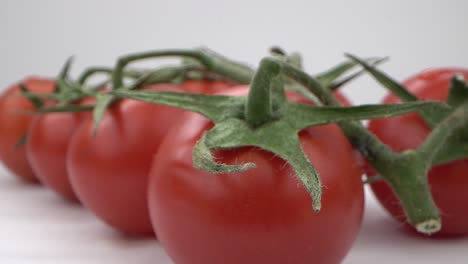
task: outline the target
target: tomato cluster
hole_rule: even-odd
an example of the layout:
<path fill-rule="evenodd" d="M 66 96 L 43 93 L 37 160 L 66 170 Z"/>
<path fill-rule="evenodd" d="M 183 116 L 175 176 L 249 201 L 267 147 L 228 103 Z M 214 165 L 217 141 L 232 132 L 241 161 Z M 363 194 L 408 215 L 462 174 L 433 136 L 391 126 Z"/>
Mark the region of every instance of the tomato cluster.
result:
<path fill-rule="evenodd" d="M 324 187 L 322 198 L 322 209 L 318 214 L 312 211 L 308 192 L 298 179 L 288 162 L 270 152 L 250 146 L 212 152 L 217 161 L 225 164 L 256 163 L 256 168 L 243 172 L 212 174 L 195 168 L 192 159 L 194 146 L 204 133 L 215 125 L 201 115 L 176 108 L 128 99 L 115 100 L 105 111 L 97 126 L 91 112 L 60 112 L 31 115 L 38 107 L 22 94 L 20 85 L 14 85 L 5 91 L 0 100 L 0 157 L 4 165 L 14 174 L 29 181 L 38 181 L 68 200 L 79 202 L 105 222 L 123 232 L 142 235 L 156 234 L 175 263 L 339 263 L 349 250 L 358 232 L 362 220 L 364 196 L 361 178 L 363 167 L 358 156 L 339 126 L 331 124 L 307 128 L 298 133 L 304 153 L 314 164 Z M 442 235 L 463 235 L 468 233 L 466 208 L 468 183 L 468 159 L 435 166 L 428 176 L 435 201 L 442 212 Z M 397 152 L 416 148 L 430 132 L 430 128 L 417 113 L 371 121 L 368 129 Z M 180 82 L 145 85 L 139 88 L 144 91 L 165 91 L 194 94 L 227 94 L 231 96 L 247 95 L 250 87 L 219 79 L 193 79 Z M 421 73 L 403 84 L 420 99 L 446 101 L 450 78 L 457 72 L 468 78 L 468 69 L 440 69 Z M 383 182 L 372 182 L 371 188 L 385 208 L 402 222 L 404 213 L 391 189 Z M 20 84 L 37 95 L 51 94 L 55 91 L 56 81 L 30 77 Z M 87 96 L 72 103 L 82 106 L 94 106 L 97 99 Z M 288 93 L 289 101 L 311 105 L 309 100 L 295 93 Z M 42 108 L 53 108 L 59 104 L 52 99 L 46 99 Z M 334 96 L 346 106 L 350 103 L 337 91 Z M 383 103 L 399 103 L 398 99 L 390 94 Z M 375 176 L 375 171 L 364 165 L 368 175 Z M 201 238 L 195 244 L 189 237 Z"/>

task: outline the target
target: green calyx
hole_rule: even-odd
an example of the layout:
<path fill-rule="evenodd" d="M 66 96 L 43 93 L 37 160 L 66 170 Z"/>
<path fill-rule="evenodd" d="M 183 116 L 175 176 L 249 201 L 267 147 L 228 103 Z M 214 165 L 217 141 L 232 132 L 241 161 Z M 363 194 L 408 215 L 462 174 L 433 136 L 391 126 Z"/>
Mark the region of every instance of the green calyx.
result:
<path fill-rule="evenodd" d="M 72 88 L 67 85 L 69 72 L 73 61 L 73 57 L 69 57 L 66 61 L 61 70 L 57 78 L 54 90 L 52 94 L 38 94 L 31 92 L 27 86 L 21 83 L 19 86 L 23 96 L 29 99 L 32 104 L 38 109 L 42 109 L 45 104 L 45 100 L 51 100 L 57 101 L 61 103 L 66 103 L 67 98 L 62 95 L 73 93 Z"/>
<path fill-rule="evenodd" d="M 321 207 L 321 187 L 320 178 L 318 173 L 303 151 L 299 139 L 298 134 L 301 130 L 313 126 L 348 120 L 357 120 L 386 117 L 406 113 L 420 109 L 435 108 L 439 103 L 427 102 L 416 102 L 397 105 L 370 105 L 345 108 L 341 107 L 327 106 L 317 107 L 291 102 L 286 99 L 285 92 L 281 80 L 287 78 L 295 81 L 297 76 L 306 76 L 310 81 L 319 82 L 301 70 L 281 60 L 266 57 L 261 63 L 253 79 L 247 96 L 215 96 L 157 91 L 134 91 L 126 89 L 117 89 L 110 93 L 119 98 L 127 98 L 176 107 L 200 113 L 215 123 L 214 127 L 205 133 L 196 145 L 193 154 L 194 165 L 200 169 L 214 173 L 223 173 L 243 171 L 255 167 L 252 163 L 232 165 L 220 164 L 214 161 L 210 151 L 247 146 L 255 146 L 275 154 L 284 159 L 294 170 L 306 189 L 312 197 L 312 207 L 314 211 L 319 211 Z"/>
<path fill-rule="evenodd" d="M 49 94 L 37 94 L 31 91 L 25 84 L 21 83 L 19 85 L 20 90 L 23 96 L 28 99 L 35 108 L 35 112 L 39 113 L 50 108 L 46 108 L 45 105 L 47 100 L 52 100 L 57 102 L 62 105 L 66 103 L 68 99 L 65 95 L 69 95 L 74 94 L 74 91 L 67 85 L 68 77 L 71 65 L 73 61 L 73 57 L 69 57 L 66 61 L 59 74 L 56 81 L 55 87 L 53 93 Z M 25 145 L 28 137 L 27 132 L 15 143 L 15 148 L 21 147 Z M 24 114 L 32 114 L 28 112 Z"/>

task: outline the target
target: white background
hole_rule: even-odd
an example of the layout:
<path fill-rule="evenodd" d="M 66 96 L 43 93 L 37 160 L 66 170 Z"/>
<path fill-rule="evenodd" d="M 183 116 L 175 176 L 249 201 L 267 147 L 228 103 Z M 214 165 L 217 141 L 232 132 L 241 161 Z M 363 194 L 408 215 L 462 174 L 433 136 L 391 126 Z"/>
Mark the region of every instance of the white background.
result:
<path fill-rule="evenodd" d="M 289 51 L 300 51 L 305 59 L 305 65 L 309 72 L 318 72 L 342 60 L 344 51 L 363 56 L 390 56 L 392 60 L 381 67 L 396 78 L 402 79 L 428 67 L 445 66 L 468 66 L 467 1 L 406 1 L 402 0 L 384 1 L 371 0 L 359 1 L 264 1 L 178 1 L 36 1 L 0 0 L 0 87 L 4 87 L 30 74 L 54 76 L 68 56 L 76 55 L 73 71 L 75 76 L 89 65 L 113 65 L 117 56 L 130 52 L 168 48 L 188 48 L 204 45 L 224 54 L 255 66 L 271 45 L 278 45 Z M 67 204 L 45 189 L 21 184 L 5 171 L 0 173 L 0 263 L 172 263 L 155 240 L 138 240 L 125 238 L 102 224 L 84 209 Z M 468 263 L 468 239 L 444 240 L 423 239 L 408 235 L 377 206 L 373 198 L 369 195 L 365 219 L 360 236 L 344 264 L 387 263 Z M 369 78 L 364 77 L 344 89 L 355 103 L 376 103 L 385 92 Z"/>

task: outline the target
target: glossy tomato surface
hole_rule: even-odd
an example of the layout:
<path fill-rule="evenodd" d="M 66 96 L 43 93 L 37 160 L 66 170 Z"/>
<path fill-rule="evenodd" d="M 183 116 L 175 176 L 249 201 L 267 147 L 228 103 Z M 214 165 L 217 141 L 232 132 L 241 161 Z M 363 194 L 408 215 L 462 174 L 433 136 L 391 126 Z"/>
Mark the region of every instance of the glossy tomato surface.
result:
<path fill-rule="evenodd" d="M 212 124 L 208 119 L 193 113 L 186 113 L 180 120 L 179 124 L 173 127 L 155 157 L 150 175 L 149 196 L 149 206 L 153 225 L 161 242 L 175 263 L 180 264 L 236 264 L 240 263 L 299 264 L 331 264 L 340 263 L 348 251 L 359 230 L 363 211 L 363 190 L 360 178 L 361 172 L 355 161 L 353 149 L 337 125 L 327 125 L 308 129 L 301 132 L 300 137 L 304 151 L 320 173 L 323 186 L 322 210 L 317 214 L 312 211 L 311 198 L 288 164 L 283 160 L 270 153 L 254 147 L 246 147 L 215 152 L 216 161 L 233 165 L 244 162 L 254 162 L 258 167 L 242 173 L 222 174 L 212 174 L 193 168 L 192 151 L 195 143 Z M 239 94 L 245 94 L 246 90 L 244 86 L 235 91 Z"/>
<path fill-rule="evenodd" d="M 37 179 L 27 159 L 26 153 L 26 149 L 24 145 L 16 146 L 20 139 L 26 135 L 34 115 L 27 113 L 36 110 L 35 106 L 26 98 L 22 94 L 19 85 L 17 84 L 7 89 L 0 98 L 0 158 L 5 166 L 16 175 L 21 178 L 28 181 L 37 182 Z M 22 82 L 31 92 L 38 93 L 51 93 L 55 86 L 55 81 L 32 77 L 26 79 Z"/>
<path fill-rule="evenodd" d="M 64 198 L 73 201 L 77 201 L 77 198 L 70 184 L 66 164 L 67 151 L 72 136 L 82 122 L 82 121 L 91 116 L 91 112 L 80 112 L 78 113 L 49 113 L 35 116 L 32 121 L 28 133 L 28 141 L 26 142 L 27 156 L 28 160 L 31 165 L 36 176 L 42 184 L 50 188 Z M 79 103 L 83 105 L 93 104 L 95 100 L 91 98 L 86 98 Z M 53 103 L 48 106 L 53 108 Z"/>
<path fill-rule="evenodd" d="M 468 235 L 468 158 L 433 167 L 430 171 L 428 177 L 432 193 L 436 203 L 441 212 L 442 222 L 442 229 L 435 235 Z M 369 124 L 369 130 L 376 134 L 379 139 L 396 151 L 401 152 L 410 149 L 414 149 L 421 145 L 431 130 L 421 117 L 417 114 L 409 114 L 401 116 L 383 119 L 372 120 Z M 405 81 L 404 86 L 421 100 L 430 100 L 445 101 L 448 96 L 450 81 L 453 75 L 457 73 L 461 74 L 468 80 L 468 69 L 447 68 L 427 70 Z M 403 211 L 396 197 L 388 185 L 383 182 L 375 182 L 370 185 L 376 197 L 391 215 L 402 222 L 406 222 Z M 402 102 L 392 94 L 384 99 L 383 103 L 397 103 Z M 369 169 L 367 173 L 371 176 L 376 173 Z"/>
<path fill-rule="evenodd" d="M 139 234 L 152 234 L 152 230 L 147 205 L 147 195 L 148 175 L 153 157 L 170 127 L 178 122 L 184 110 L 132 100 L 124 99 L 109 108 L 105 113 L 100 123 L 95 138 L 93 134 L 93 123 L 91 119 L 84 121 L 73 136 L 69 148 L 67 160 L 67 167 L 72 187 L 82 204 L 93 212 L 105 222 L 123 232 Z M 149 89 L 180 92 L 209 93 L 229 88 L 232 84 L 206 81 L 190 81 L 177 86 L 166 84 L 153 85 L 145 89 Z"/>

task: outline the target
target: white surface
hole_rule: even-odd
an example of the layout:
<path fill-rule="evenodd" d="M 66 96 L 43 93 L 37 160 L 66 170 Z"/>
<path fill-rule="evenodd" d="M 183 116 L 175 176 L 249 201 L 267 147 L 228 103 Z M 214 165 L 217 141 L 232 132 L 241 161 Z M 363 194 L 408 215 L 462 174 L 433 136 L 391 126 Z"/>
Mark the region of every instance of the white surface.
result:
<path fill-rule="evenodd" d="M 404 0 L 382 1 L 369 0 L 357 1 L 313 1 L 309 0 L 269 1 L 238 0 L 234 1 L 149 1 L 96 1 L 92 0 L 72 1 L 0 0 L 0 87 L 4 87 L 30 74 L 54 76 L 69 55 L 77 55 L 73 70 L 75 76 L 86 67 L 92 65 L 113 65 L 116 57 L 128 52 L 167 48 L 187 48 L 204 45 L 224 54 L 255 65 L 271 45 L 280 45 L 289 51 L 298 50 L 304 55 L 306 68 L 313 72 L 320 71 L 342 60 L 344 52 L 351 52 L 361 56 L 391 56 L 392 60 L 381 68 L 400 79 L 430 66 L 468 66 L 468 37 L 466 33 L 468 0 L 436 1 L 421 0 L 409 1 Z M 0 173 L 0 263 L 156 263 L 163 264 L 171 262 L 155 240 L 137 240 L 125 238 L 102 224 L 84 209 L 67 204 L 43 188 L 21 184 L 5 173 Z M 399 231 L 399 225 L 391 220 L 378 208 L 370 196 L 362 231 L 344 264 L 389 263 L 438 263 L 468 264 L 468 240 L 428 240 L 413 237 Z M 355 103 L 376 102 L 384 93 L 369 77 L 364 77 L 345 89 Z"/>
<path fill-rule="evenodd" d="M 0 263 L 5 264 L 34 263 L 46 264 L 75 263 L 99 264 L 103 263 L 124 264 L 130 263 L 149 264 L 173 264 L 155 239 L 141 239 L 125 237 L 99 221 L 83 208 L 66 202 L 48 190 L 37 185 L 24 184 L 13 177 L 2 171 L 0 175 Z M 373 197 L 368 195 L 365 217 L 360 234 L 352 249 L 343 264 L 373 264 L 377 262 L 381 264 L 392 264 L 396 263 L 407 264 L 438 264 L 442 263 L 455 264 L 466 264 L 468 260 L 468 238 L 462 239 L 425 239 L 413 236 L 402 230 L 398 223 L 390 219 L 376 203 Z M 192 238 L 196 244 L 196 238 Z"/>

